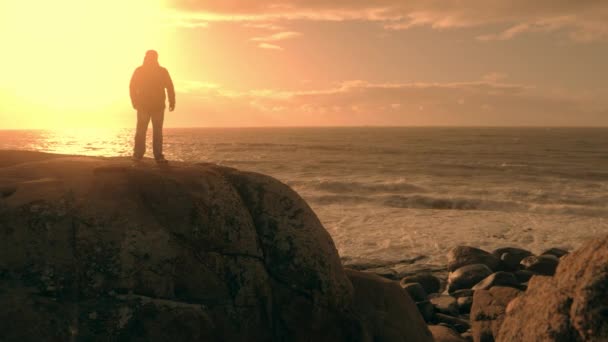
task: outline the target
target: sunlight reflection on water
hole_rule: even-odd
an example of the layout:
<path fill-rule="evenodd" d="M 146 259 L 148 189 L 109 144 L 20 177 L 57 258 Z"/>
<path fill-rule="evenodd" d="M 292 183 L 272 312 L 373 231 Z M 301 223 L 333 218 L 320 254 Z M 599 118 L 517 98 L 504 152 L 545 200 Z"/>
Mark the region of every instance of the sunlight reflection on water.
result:
<path fill-rule="evenodd" d="M 2 135 L 9 135 L 13 132 L 11 148 L 63 154 L 101 156 L 126 156 L 131 154 L 132 149 L 133 129 L 105 129 L 75 129 L 55 130 L 33 131 L 16 131 L 12 132 L 8 131 L 2 132 Z"/>

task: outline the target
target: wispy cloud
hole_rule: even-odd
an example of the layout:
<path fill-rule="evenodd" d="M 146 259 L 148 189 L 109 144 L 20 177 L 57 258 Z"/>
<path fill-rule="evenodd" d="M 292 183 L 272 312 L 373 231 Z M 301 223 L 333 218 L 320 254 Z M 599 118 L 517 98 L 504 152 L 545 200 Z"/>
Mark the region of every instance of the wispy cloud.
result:
<path fill-rule="evenodd" d="M 283 48 L 277 45 L 266 43 L 261 43 L 257 45 L 259 46 L 257 47 L 264 49 L 272 50 L 276 50 L 280 51 L 284 50 Z"/>
<path fill-rule="evenodd" d="M 450 29 L 468 27 L 480 27 L 501 24 L 509 27 L 500 33 L 492 31 L 477 38 L 483 41 L 511 39 L 528 32 L 546 33 L 564 31 L 566 36 L 576 41 L 587 42 L 608 39 L 608 1 L 538 0 L 534 1 L 524 0 L 382 0 L 371 1 L 353 0 L 333 0 L 321 1 L 299 0 L 257 0 L 207 1 L 173 0 L 174 6 L 189 13 L 196 12 L 206 20 L 256 22 L 267 24 L 287 20 L 330 20 L 334 21 L 359 20 L 377 22 L 387 29 L 394 30 L 403 30 L 418 26 L 424 26 L 436 29 Z"/>
<path fill-rule="evenodd" d="M 284 32 L 281 32 L 277 33 L 267 36 L 259 37 L 255 37 L 251 39 L 252 41 L 269 42 L 273 42 L 280 41 L 297 37 L 301 36 L 302 34 L 298 32 L 288 31 Z"/>
<path fill-rule="evenodd" d="M 332 88 L 307 91 L 264 90 L 241 92 L 232 92 L 215 89 L 201 88 L 196 106 L 202 106 L 202 110 L 219 113 L 237 110 L 252 121 L 270 125 L 487 125 L 608 125 L 608 89 L 590 94 L 574 94 L 563 91 L 550 91 L 531 86 L 501 82 L 502 75 L 497 73 L 486 80 L 470 82 L 435 83 L 372 83 L 364 81 L 350 81 L 339 84 Z M 236 122 L 221 122 L 232 125 Z"/>

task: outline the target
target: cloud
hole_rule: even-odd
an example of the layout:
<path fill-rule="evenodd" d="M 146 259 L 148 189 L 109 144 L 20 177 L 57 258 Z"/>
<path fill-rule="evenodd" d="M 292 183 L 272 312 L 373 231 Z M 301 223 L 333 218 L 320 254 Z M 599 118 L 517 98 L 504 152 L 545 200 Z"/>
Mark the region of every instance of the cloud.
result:
<path fill-rule="evenodd" d="M 190 13 L 194 12 L 207 20 L 255 22 L 302 19 L 307 20 L 331 20 L 335 21 L 354 20 L 363 20 L 381 23 L 386 29 L 397 30 L 407 29 L 418 26 L 424 26 L 436 29 L 447 29 L 493 25 L 506 25 L 507 29 L 501 32 L 483 35 L 477 38 L 483 41 L 511 39 L 526 32 L 550 32 L 565 31 L 567 36 L 574 40 L 584 42 L 608 39 L 608 2 L 601 0 L 534 0 L 413 0 L 409 1 L 395 0 L 377 0 L 373 1 L 355 0 L 247 0 L 213 1 L 173 0 L 172 4 L 177 8 Z"/>
<path fill-rule="evenodd" d="M 283 48 L 277 45 L 266 43 L 260 43 L 258 46 L 259 48 L 273 50 L 284 50 Z"/>
<path fill-rule="evenodd" d="M 496 83 L 500 81 L 504 80 L 508 78 L 508 74 L 500 72 L 493 72 L 483 75 L 482 80 L 492 83 Z"/>
<path fill-rule="evenodd" d="M 243 125 L 239 120 L 245 116 L 247 125 L 338 125 L 421 125 L 511 126 L 516 125 L 551 126 L 586 125 L 608 125 L 608 89 L 588 94 L 573 94 L 563 91 L 548 91 L 524 85 L 501 83 L 495 79 L 489 81 L 438 83 L 373 83 L 362 81 L 344 82 L 332 88 L 307 91 L 262 90 L 246 92 L 231 92 L 218 89 L 201 88 L 196 101 L 192 102 L 192 112 L 214 112 L 223 125 Z M 220 115 L 224 112 L 235 113 L 231 119 Z"/>
<path fill-rule="evenodd" d="M 297 37 L 301 36 L 302 34 L 298 32 L 288 31 L 284 32 L 281 32 L 273 34 L 268 36 L 260 37 L 255 37 L 250 40 L 254 41 L 269 42 L 273 42 L 280 41 Z"/>

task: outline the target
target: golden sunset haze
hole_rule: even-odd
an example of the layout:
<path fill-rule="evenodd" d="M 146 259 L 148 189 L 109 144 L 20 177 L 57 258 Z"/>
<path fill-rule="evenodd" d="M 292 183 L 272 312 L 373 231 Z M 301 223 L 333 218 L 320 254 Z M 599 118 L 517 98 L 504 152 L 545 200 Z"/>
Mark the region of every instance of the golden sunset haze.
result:
<path fill-rule="evenodd" d="M 442 125 L 491 126 L 604 126 L 608 125 L 608 66 L 608 2 L 474 0 L 456 1 L 307 1 L 297 0 L 259 1 L 131 0 L 81 1 L 73 0 L 37 1 L 3 0 L 0 4 L 0 37 L 3 45 L 0 62 L 0 129 L 131 127 L 135 118 L 128 97 L 128 81 L 148 49 L 158 50 L 160 63 L 170 71 L 177 89 L 177 110 L 166 118 L 168 127 L 231 126 L 353 126 L 365 125 L 398 126 Z"/>

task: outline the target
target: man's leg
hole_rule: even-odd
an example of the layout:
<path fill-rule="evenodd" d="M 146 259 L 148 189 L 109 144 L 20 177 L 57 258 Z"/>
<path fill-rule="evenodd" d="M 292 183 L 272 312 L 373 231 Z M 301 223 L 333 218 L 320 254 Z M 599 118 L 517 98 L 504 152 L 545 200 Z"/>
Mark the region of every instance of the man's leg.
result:
<path fill-rule="evenodd" d="M 163 149 L 163 133 L 164 113 L 164 109 L 152 112 L 153 137 L 153 148 L 154 156 L 156 160 L 164 160 Z"/>
<path fill-rule="evenodd" d="M 137 113 L 137 125 L 135 137 L 134 150 L 133 157 L 137 159 L 143 158 L 146 148 L 146 138 L 147 130 L 150 119 L 150 115 L 148 111 L 138 110 Z"/>

